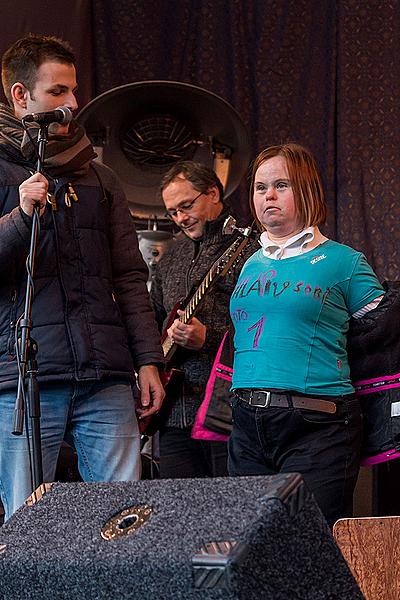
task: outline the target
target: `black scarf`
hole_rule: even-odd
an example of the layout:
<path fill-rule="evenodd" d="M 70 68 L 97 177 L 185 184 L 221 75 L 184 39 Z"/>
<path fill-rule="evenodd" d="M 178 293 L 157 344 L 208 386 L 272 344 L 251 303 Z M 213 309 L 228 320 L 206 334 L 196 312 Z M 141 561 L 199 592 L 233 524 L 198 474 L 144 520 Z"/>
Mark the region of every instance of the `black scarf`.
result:
<path fill-rule="evenodd" d="M 90 163 L 96 156 L 92 146 L 82 127 L 73 121 L 70 126 L 68 134 L 49 135 L 44 163 L 44 171 L 52 177 L 59 177 L 80 176 L 87 172 Z M 0 103 L 0 152 L 3 148 L 3 155 L 6 160 L 19 162 L 33 169 L 37 159 L 37 139 L 40 128 L 34 124 L 29 124 L 29 137 L 21 122 L 7 105 Z"/>

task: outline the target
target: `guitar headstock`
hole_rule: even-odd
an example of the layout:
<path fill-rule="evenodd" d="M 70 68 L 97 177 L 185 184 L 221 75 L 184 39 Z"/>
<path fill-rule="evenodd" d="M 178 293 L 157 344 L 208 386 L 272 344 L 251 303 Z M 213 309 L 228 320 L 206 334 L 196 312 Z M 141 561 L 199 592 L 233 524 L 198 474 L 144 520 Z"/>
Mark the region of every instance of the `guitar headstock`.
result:
<path fill-rule="evenodd" d="M 242 231 L 239 229 L 241 236 L 237 236 L 230 246 L 225 251 L 214 263 L 203 279 L 201 283 L 188 301 L 185 310 L 185 322 L 188 322 L 195 313 L 198 308 L 203 297 L 215 282 L 218 277 L 226 275 L 226 274 L 235 262 L 242 250 L 246 245 L 250 238 L 249 238 L 252 228 L 250 227 Z"/>
<path fill-rule="evenodd" d="M 223 235 L 230 235 L 236 231 L 240 232 L 244 237 L 249 237 L 253 229 L 254 221 L 250 227 L 241 228 L 243 227 L 237 227 L 236 223 L 236 219 L 231 215 L 230 215 L 225 219 L 222 231 Z"/>

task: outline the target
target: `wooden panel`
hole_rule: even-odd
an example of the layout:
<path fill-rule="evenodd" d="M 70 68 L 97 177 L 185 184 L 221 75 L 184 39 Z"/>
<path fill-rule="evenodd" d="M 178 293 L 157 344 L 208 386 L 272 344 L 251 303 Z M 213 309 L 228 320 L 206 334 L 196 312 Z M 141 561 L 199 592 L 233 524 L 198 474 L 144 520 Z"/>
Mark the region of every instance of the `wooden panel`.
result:
<path fill-rule="evenodd" d="M 333 533 L 337 543 L 353 574 L 367 600 L 399 600 L 400 596 L 400 517 L 374 517 L 368 518 L 341 519 L 335 523 Z"/>

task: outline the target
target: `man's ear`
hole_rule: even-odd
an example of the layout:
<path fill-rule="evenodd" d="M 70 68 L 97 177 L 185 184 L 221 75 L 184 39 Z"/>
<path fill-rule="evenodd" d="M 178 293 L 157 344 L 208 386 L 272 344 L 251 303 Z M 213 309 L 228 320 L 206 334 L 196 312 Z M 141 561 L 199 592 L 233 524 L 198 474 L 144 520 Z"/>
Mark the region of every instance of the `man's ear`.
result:
<path fill-rule="evenodd" d="M 211 202 L 215 204 L 219 204 L 217 203 L 223 200 L 220 197 L 220 193 L 217 186 L 216 185 L 211 187 L 210 187 L 207 193 L 210 197 L 211 198 Z"/>
<path fill-rule="evenodd" d="M 14 108 L 18 113 L 18 109 L 22 110 L 26 109 L 29 91 L 28 90 L 23 83 L 19 82 L 15 82 L 12 86 L 10 91 L 12 100 L 13 102 Z"/>

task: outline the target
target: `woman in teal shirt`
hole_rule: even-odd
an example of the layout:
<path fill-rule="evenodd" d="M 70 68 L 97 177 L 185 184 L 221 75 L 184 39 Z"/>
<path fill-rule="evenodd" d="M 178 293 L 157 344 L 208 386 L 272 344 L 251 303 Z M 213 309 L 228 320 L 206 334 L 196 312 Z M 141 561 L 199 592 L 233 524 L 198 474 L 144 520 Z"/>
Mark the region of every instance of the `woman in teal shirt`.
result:
<path fill-rule="evenodd" d="M 229 470 L 231 475 L 269 475 L 288 472 L 300 472 L 330 524 L 338 518 L 351 515 L 353 493 L 359 470 L 362 427 L 360 408 L 351 383 L 346 348 L 346 340 L 350 318 L 361 316 L 377 306 L 383 295 L 383 288 L 363 255 L 349 247 L 327 239 L 317 227 L 325 221 L 326 211 L 321 183 L 314 159 L 306 149 L 296 144 L 286 144 L 268 148 L 259 154 L 253 165 L 250 198 L 251 208 L 262 232 L 260 238 L 261 248 L 245 263 L 232 296 L 230 310 L 235 329 L 233 429 L 229 444 Z"/>

